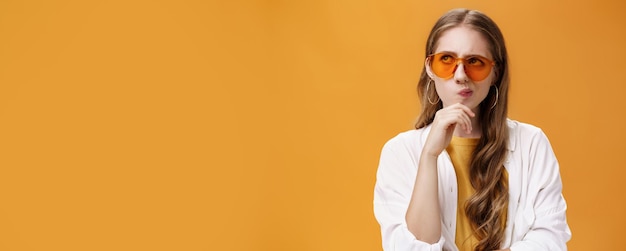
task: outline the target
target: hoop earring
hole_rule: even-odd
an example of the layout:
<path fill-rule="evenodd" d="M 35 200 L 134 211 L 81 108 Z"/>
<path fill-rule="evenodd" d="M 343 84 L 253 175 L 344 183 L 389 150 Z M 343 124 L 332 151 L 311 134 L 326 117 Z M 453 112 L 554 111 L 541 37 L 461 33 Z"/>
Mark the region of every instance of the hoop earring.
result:
<path fill-rule="evenodd" d="M 490 109 L 492 109 L 497 105 L 499 97 L 499 94 L 498 87 L 494 85 L 496 92 L 496 97 L 495 101 L 491 107 Z"/>
<path fill-rule="evenodd" d="M 434 105 L 438 104 L 440 100 L 438 96 L 436 102 L 432 102 L 429 96 L 430 96 L 429 93 L 429 87 L 432 81 L 432 79 L 429 79 L 427 85 L 426 94 L 428 102 L 432 105 Z"/>

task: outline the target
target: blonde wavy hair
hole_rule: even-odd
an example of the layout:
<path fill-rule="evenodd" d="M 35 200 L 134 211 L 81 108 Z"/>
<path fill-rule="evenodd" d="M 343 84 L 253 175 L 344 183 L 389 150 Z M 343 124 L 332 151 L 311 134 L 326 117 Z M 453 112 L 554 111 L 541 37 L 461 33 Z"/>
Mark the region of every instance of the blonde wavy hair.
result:
<path fill-rule="evenodd" d="M 479 11 L 463 9 L 455 9 L 444 14 L 436 23 L 432 29 L 426 44 L 426 55 L 433 54 L 439 39 L 446 30 L 463 25 L 478 31 L 488 41 L 491 54 L 493 55 L 495 76 L 493 84 L 496 88 L 491 88 L 487 96 L 479 106 L 479 119 L 482 131 L 482 135 L 474 152 L 470 166 L 470 181 L 476 192 L 470 198 L 464 206 L 465 210 L 478 241 L 475 251 L 492 250 L 499 249 L 504 239 L 504 229 L 506 225 L 506 213 L 508 206 L 508 181 L 504 171 L 503 164 L 507 155 L 508 134 L 507 119 L 507 108 L 509 80 L 509 74 L 507 53 L 503 36 L 497 25 L 488 17 Z M 414 127 L 420 129 L 432 123 L 436 112 L 442 108 L 442 103 L 433 88 L 427 88 L 429 78 L 424 67 L 422 71 L 418 85 L 418 93 L 421 100 L 421 113 Z M 427 99 L 439 101 L 433 105 Z"/>

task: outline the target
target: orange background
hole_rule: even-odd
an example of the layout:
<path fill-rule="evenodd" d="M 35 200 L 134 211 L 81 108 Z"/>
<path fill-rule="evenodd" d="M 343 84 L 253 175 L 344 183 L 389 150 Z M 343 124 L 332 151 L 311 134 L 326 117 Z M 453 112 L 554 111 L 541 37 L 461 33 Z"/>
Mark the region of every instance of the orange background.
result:
<path fill-rule="evenodd" d="M 410 129 L 418 111 L 415 88 L 422 65 L 425 39 L 436 19 L 453 6 L 482 10 L 498 23 L 506 36 L 512 67 L 510 117 L 542 127 L 549 137 L 561 164 L 569 220 L 574 236 L 568 247 L 572 250 L 620 250 L 625 226 L 624 164 L 625 120 L 626 4 L 622 1 L 571 1 L 559 4 L 548 1 L 334 1 L 312 0 L 288 1 L 22 1 L 0 1 L 0 250 L 381 250 L 379 230 L 372 211 L 372 197 L 379 152 L 384 142 L 398 133 Z"/>

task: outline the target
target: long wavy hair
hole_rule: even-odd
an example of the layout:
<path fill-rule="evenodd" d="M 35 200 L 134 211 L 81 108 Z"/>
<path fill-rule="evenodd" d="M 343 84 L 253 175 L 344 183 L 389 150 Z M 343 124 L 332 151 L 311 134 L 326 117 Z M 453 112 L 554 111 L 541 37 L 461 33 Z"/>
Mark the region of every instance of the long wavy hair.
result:
<path fill-rule="evenodd" d="M 425 56 L 433 54 L 439 39 L 444 32 L 454 27 L 465 26 L 480 32 L 487 41 L 495 64 L 494 70 L 495 74 L 493 85 L 488 94 L 479 106 L 480 111 L 478 115 L 482 135 L 476 148 L 473 153 L 470 169 L 470 181 L 476 192 L 470 198 L 463 207 L 471 223 L 472 228 L 479 242 L 475 248 L 476 251 L 491 250 L 499 249 L 504 239 L 504 229 L 506 225 L 506 211 L 508 207 L 508 181 L 504 171 L 503 164 L 507 155 L 508 134 L 507 119 L 507 108 L 509 80 L 509 75 L 507 53 L 503 36 L 497 25 L 488 17 L 479 11 L 463 9 L 455 9 L 444 14 L 436 23 L 432 29 L 427 41 Z M 442 103 L 436 93 L 434 86 L 428 87 L 430 79 L 424 65 L 418 85 L 418 94 L 421 99 L 421 113 L 415 125 L 417 129 L 422 128 L 432 123 L 436 112 L 442 108 Z M 439 100 L 434 104 L 430 103 L 434 100 Z"/>

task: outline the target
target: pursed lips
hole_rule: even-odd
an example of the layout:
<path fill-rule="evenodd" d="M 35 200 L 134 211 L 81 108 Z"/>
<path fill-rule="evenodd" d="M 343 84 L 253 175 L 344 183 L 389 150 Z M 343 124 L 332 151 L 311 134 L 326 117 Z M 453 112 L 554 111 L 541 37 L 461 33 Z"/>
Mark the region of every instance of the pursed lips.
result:
<path fill-rule="evenodd" d="M 469 89 L 464 89 L 457 93 L 461 96 L 466 98 L 471 96 L 473 93 L 473 91 Z"/>

